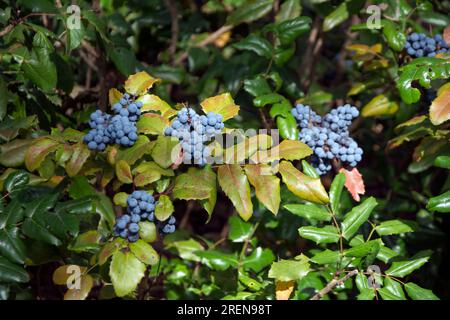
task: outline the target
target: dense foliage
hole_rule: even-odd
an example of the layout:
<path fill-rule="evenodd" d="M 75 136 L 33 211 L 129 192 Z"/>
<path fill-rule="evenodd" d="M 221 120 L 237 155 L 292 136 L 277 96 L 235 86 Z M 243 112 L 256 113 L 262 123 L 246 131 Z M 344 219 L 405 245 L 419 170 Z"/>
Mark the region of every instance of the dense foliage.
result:
<path fill-rule="evenodd" d="M 395 1 L 329 0 L 230 0 L 180 1 L 100 0 L 90 1 L 14 0 L 0 2 L 0 260 L 0 299 L 246 299 L 433 300 L 450 298 L 449 258 L 450 166 L 450 53 L 450 1 L 404 0 Z"/>

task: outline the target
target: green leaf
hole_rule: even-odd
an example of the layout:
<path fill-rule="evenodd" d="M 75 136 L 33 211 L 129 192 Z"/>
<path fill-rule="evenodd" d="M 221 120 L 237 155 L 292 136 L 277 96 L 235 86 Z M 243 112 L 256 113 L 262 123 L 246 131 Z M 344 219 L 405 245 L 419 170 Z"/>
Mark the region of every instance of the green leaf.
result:
<path fill-rule="evenodd" d="M 370 241 L 353 247 L 344 251 L 344 255 L 347 257 L 353 257 L 360 258 L 371 255 L 376 255 L 380 249 L 380 245 L 379 241 L 375 240 Z"/>
<path fill-rule="evenodd" d="M 415 59 L 410 63 L 404 66 L 400 69 L 401 73 L 400 76 L 396 82 L 396 85 L 400 93 L 401 98 L 405 103 L 410 104 L 419 101 L 421 95 L 420 90 L 411 85 L 413 81 L 419 81 L 420 85 L 426 88 L 430 88 L 432 79 L 445 79 L 450 77 L 450 61 L 432 57 L 424 57 Z"/>
<path fill-rule="evenodd" d="M 74 145 L 73 146 L 73 152 L 71 157 L 69 161 L 66 163 L 65 168 L 67 173 L 70 177 L 74 177 L 78 174 L 90 155 L 90 151 L 87 147 L 83 142 L 80 142 Z"/>
<path fill-rule="evenodd" d="M 207 211 L 210 217 L 214 209 L 217 197 L 217 188 L 216 175 L 209 165 L 202 169 L 198 168 L 190 167 L 187 173 L 184 173 L 176 177 L 175 184 L 173 191 L 173 196 L 175 199 L 192 200 L 203 200 L 202 204 Z"/>
<path fill-rule="evenodd" d="M 434 165 L 438 167 L 450 170 L 450 156 L 438 156 L 434 161 Z"/>
<path fill-rule="evenodd" d="M 15 199 L 9 203 L 3 210 L 3 212 L 0 212 L 0 229 L 2 229 L 9 226 L 15 226 L 15 224 L 22 220 L 24 215 L 24 210 L 21 205 L 21 202 L 17 199 Z"/>
<path fill-rule="evenodd" d="M 340 258 L 340 254 L 339 251 L 332 251 L 328 249 L 325 250 L 320 252 L 314 255 L 310 260 L 315 263 L 320 264 L 332 264 L 338 262 Z"/>
<path fill-rule="evenodd" d="M 237 267 L 238 263 L 237 256 L 236 254 L 230 254 L 226 253 L 216 250 L 210 250 L 206 251 L 200 250 L 202 251 L 195 251 L 194 254 L 201 258 L 201 262 L 206 265 L 210 268 L 214 270 L 224 271 L 231 267 Z"/>
<path fill-rule="evenodd" d="M 411 282 L 407 282 L 404 286 L 407 293 L 410 298 L 414 300 L 440 300 L 431 290 L 425 289 Z"/>
<path fill-rule="evenodd" d="M 114 204 L 125 208 L 128 206 L 127 201 L 129 195 L 127 193 L 123 192 L 119 192 L 114 195 L 113 200 Z"/>
<path fill-rule="evenodd" d="M 371 197 L 363 201 L 360 205 L 355 207 L 345 216 L 344 220 L 341 225 L 342 227 L 342 234 L 345 239 L 349 240 L 358 230 L 362 225 L 369 217 L 372 211 L 377 205 L 375 198 Z"/>
<path fill-rule="evenodd" d="M 161 195 L 158 200 L 155 207 L 155 216 L 158 220 L 163 221 L 167 220 L 171 215 L 174 212 L 174 208 L 169 196 L 165 195 Z"/>
<path fill-rule="evenodd" d="M 86 232 L 85 232 L 77 236 L 74 240 L 68 247 L 71 251 L 74 251 L 78 253 L 89 251 L 93 251 L 94 252 L 99 250 L 100 246 L 100 242 L 101 236 L 98 230 L 91 230 Z"/>
<path fill-rule="evenodd" d="M 188 239 L 190 240 L 176 241 L 170 245 L 176 248 L 181 259 L 193 261 L 197 262 L 201 260 L 197 254 L 200 250 L 204 250 L 203 246 L 200 243 L 193 239 Z"/>
<path fill-rule="evenodd" d="M 394 50 L 398 52 L 402 51 L 406 42 L 406 37 L 404 33 L 402 32 L 401 27 L 392 21 L 383 19 L 381 23 L 383 27 L 383 34 L 386 38 L 388 45 Z"/>
<path fill-rule="evenodd" d="M 118 251 L 114 253 L 110 267 L 109 273 L 113 285 L 115 293 L 120 297 L 126 296 L 134 291 L 141 280 L 144 276 L 146 268 L 145 264 L 138 260 L 134 254 L 130 252 L 124 252 Z"/>
<path fill-rule="evenodd" d="M 25 220 L 22 226 L 22 230 L 25 235 L 33 239 L 39 240 L 52 245 L 58 246 L 62 244 L 61 240 L 49 232 L 44 223 L 40 221 L 33 217 L 34 218 L 29 218 Z"/>
<path fill-rule="evenodd" d="M 262 249 L 261 247 L 257 247 L 250 255 L 245 257 L 242 264 L 244 268 L 252 270 L 257 273 L 261 272 L 264 268 L 268 267 L 275 259 L 273 252 L 268 248 Z"/>
<path fill-rule="evenodd" d="M 244 5 L 241 6 L 231 14 L 227 17 L 227 24 L 237 25 L 244 22 L 248 23 L 258 19 L 262 17 L 271 11 L 273 3 L 273 0 L 247 0 Z"/>
<path fill-rule="evenodd" d="M 147 265 L 155 265 L 157 264 L 159 260 L 159 256 L 158 254 L 151 245 L 140 239 L 137 241 L 129 244 L 130 249 L 137 259 Z"/>
<path fill-rule="evenodd" d="M 315 178 L 320 178 L 320 176 L 317 172 L 315 168 L 309 164 L 306 160 L 302 160 L 301 162 L 303 171 L 303 173 L 310 177 Z"/>
<path fill-rule="evenodd" d="M 338 214 L 339 214 L 340 201 L 342 193 L 345 183 L 346 179 L 345 174 L 342 172 L 337 175 L 334 178 L 329 191 L 330 201 L 331 208 L 333 213 Z"/>
<path fill-rule="evenodd" d="M 279 23 L 275 26 L 275 31 L 280 41 L 281 45 L 288 45 L 295 41 L 296 38 L 310 29 L 311 18 L 305 16 L 299 17 Z"/>
<path fill-rule="evenodd" d="M 159 166 L 163 168 L 167 168 L 174 163 L 174 161 L 178 158 L 181 148 L 178 139 L 171 137 L 161 136 L 161 135 L 157 137 L 156 143 L 151 152 L 151 155 L 153 159 Z"/>
<path fill-rule="evenodd" d="M 446 213 L 450 212 L 450 190 L 438 196 L 429 199 L 427 205 L 427 209 L 431 211 L 434 211 Z"/>
<path fill-rule="evenodd" d="M 239 165 L 222 165 L 218 167 L 218 179 L 220 186 L 226 195 L 229 197 L 240 216 L 246 221 L 252 216 L 253 212 L 253 205 L 251 199 L 250 191 L 250 187 L 246 176 L 243 171 Z"/>
<path fill-rule="evenodd" d="M 326 226 L 321 228 L 308 226 L 309 227 L 302 227 L 298 229 L 300 236 L 306 239 L 313 240 L 316 244 L 327 243 L 337 243 L 340 237 L 337 229 L 333 226 Z"/>
<path fill-rule="evenodd" d="M 82 41 L 85 37 L 85 31 L 84 27 L 82 23 L 80 23 L 78 28 L 68 28 L 66 29 L 67 35 L 67 49 L 70 51 L 75 49 L 80 46 L 80 45 Z"/>
<path fill-rule="evenodd" d="M 291 192 L 297 196 L 305 200 L 316 203 L 321 204 L 325 204 L 329 202 L 329 198 L 327 193 L 321 183 L 320 179 L 315 179 L 305 175 L 296 169 L 291 163 L 286 161 L 282 161 L 279 166 L 279 170 L 282 176 L 283 181 Z"/>
<path fill-rule="evenodd" d="M 234 215 L 229 218 L 229 231 L 228 238 L 234 242 L 243 242 L 247 240 L 251 237 L 253 233 L 253 229 L 252 224 L 246 222 Z"/>
<path fill-rule="evenodd" d="M 32 142 L 28 139 L 15 139 L 8 143 L 0 145 L 0 164 L 4 166 L 9 168 L 22 166 L 25 160 L 26 153 Z"/>
<path fill-rule="evenodd" d="M 292 114 L 287 114 L 286 117 L 280 116 L 279 115 L 276 119 L 277 127 L 280 131 L 280 135 L 283 139 L 298 140 L 298 130 L 296 121 Z"/>
<path fill-rule="evenodd" d="M 429 255 L 423 256 L 422 257 L 419 253 L 416 258 L 412 257 L 410 260 L 402 261 L 396 261 L 392 263 L 391 267 L 387 270 L 384 272 L 388 275 L 396 277 L 403 277 L 409 274 L 423 265 L 428 261 L 430 257 Z"/>
<path fill-rule="evenodd" d="M 24 60 L 21 66 L 27 79 L 32 81 L 45 92 L 50 93 L 55 89 L 57 82 L 57 72 L 55 64 L 51 60 L 50 58 L 53 48 L 49 41 L 43 33 L 37 32 L 33 39 L 33 46 L 30 56 Z"/>
<path fill-rule="evenodd" d="M 119 181 L 126 184 L 130 184 L 133 183 L 133 179 L 130 166 L 127 162 L 123 160 L 119 160 L 116 164 L 116 174 Z"/>
<path fill-rule="evenodd" d="M 153 146 L 153 142 L 150 142 L 149 138 L 143 135 L 139 135 L 138 139 L 133 146 L 128 148 L 122 149 L 118 151 L 116 161 L 123 160 L 131 166 L 137 161 L 143 158 L 144 155 L 151 153 Z"/>
<path fill-rule="evenodd" d="M 8 96 L 8 91 L 7 86 L 3 78 L 4 77 L 0 77 L 0 121 L 3 120 L 3 119 L 7 112 Z"/>
<path fill-rule="evenodd" d="M 326 221 L 330 221 L 331 219 L 331 214 L 327 211 L 315 205 L 299 204 L 287 204 L 283 207 L 292 213 L 299 216 L 303 217 L 309 220 Z"/>
<path fill-rule="evenodd" d="M 300 0 L 286 0 L 281 4 L 280 9 L 275 18 L 276 23 L 277 22 L 281 22 L 292 19 L 298 17 L 301 13 L 302 9 L 301 5 Z"/>
<path fill-rule="evenodd" d="M 281 199 L 280 198 L 280 179 L 274 175 L 268 174 L 270 167 L 269 165 L 259 164 L 254 165 L 245 165 L 245 172 L 250 183 L 255 189 L 256 195 L 259 201 L 268 209 L 274 214 L 276 215 L 278 212 Z"/>
<path fill-rule="evenodd" d="M 242 50 L 247 50 L 252 51 L 258 55 L 266 58 L 270 59 L 273 53 L 273 48 L 269 41 L 262 37 L 255 34 L 250 34 L 248 37 L 234 45 L 237 49 Z"/>
<path fill-rule="evenodd" d="M 308 258 L 302 254 L 293 260 L 282 260 L 273 263 L 269 271 L 268 278 L 274 278 L 278 281 L 286 281 L 299 280 L 306 276 L 310 271 L 310 266 Z"/>
<path fill-rule="evenodd" d="M 245 79 L 244 82 L 244 90 L 253 96 L 256 97 L 271 93 L 271 89 L 269 85 L 262 75 L 259 75 L 252 79 Z"/>
<path fill-rule="evenodd" d="M 363 288 L 357 296 L 357 300 L 373 300 L 375 297 L 375 290 L 370 288 Z"/>
<path fill-rule="evenodd" d="M 375 229 L 378 234 L 378 235 L 383 236 L 397 234 L 411 232 L 415 231 L 414 230 L 411 223 L 407 221 L 404 221 L 396 219 L 394 220 L 390 220 L 381 222 Z"/>
<path fill-rule="evenodd" d="M 274 61 L 277 66 L 282 66 L 291 59 L 295 52 L 296 47 L 294 43 L 292 45 L 288 46 L 278 46 L 275 48 Z"/>
<path fill-rule="evenodd" d="M 13 228 L 9 229 L 0 229 L 0 255 L 8 259 L 12 262 L 20 264 L 23 264 L 26 258 L 26 250 L 25 245 L 21 239 L 18 228 Z"/>
<path fill-rule="evenodd" d="M 384 287 L 379 289 L 378 288 L 378 292 L 382 295 L 383 300 L 406 300 L 406 298 L 403 291 L 402 286 L 400 283 L 392 279 L 387 277 L 384 281 Z"/>
<path fill-rule="evenodd" d="M 17 265 L 10 262 L 4 258 L 0 256 L 0 282 L 10 283 L 14 283 L 18 282 L 21 283 L 25 283 L 29 281 L 29 276 L 27 272 L 21 267 Z"/>
<path fill-rule="evenodd" d="M 148 243 L 154 242 L 157 238 L 157 231 L 156 226 L 153 222 L 145 221 L 139 223 L 139 235 L 141 239 Z"/>
<path fill-rule="evenodd" d="M 343 2 L 334 10 L 328 15 L 325 18 L 323 22 L 323 29 L 325 32 L 329 31 L 349 18 L 349 14 L 346 2 Z"/>
<path fill-rule="evenodd" d="M 385 95 L 381 94 L 372 99 L 370 102 L 365 105 L 361 111 L 361 115 L 364 117 L 385 116 L 394 114 L 398 111 L 399 107 L 397 103 L 388 99 Z"/>
<path fill-rule="evenodd" d="M 160 115 L 152 113 L 147 113 L 142 115 L 137 123 L 136 123 L 139 134 L 140 133 L 155 135 L 162 135 L 164 132 L 165 127 L 168 125 L 168 122 Z"/>
<path fill-rule="evenodd" d="M 7 192 L 11 192 L 22 187 L 26 186 L 29 182 L 29 175 L 26 171 L 20 170 L 16 171 L 15 171 L 10 174 L 9 174 L 4 183 L 4 188 L 5 188 Z"/>

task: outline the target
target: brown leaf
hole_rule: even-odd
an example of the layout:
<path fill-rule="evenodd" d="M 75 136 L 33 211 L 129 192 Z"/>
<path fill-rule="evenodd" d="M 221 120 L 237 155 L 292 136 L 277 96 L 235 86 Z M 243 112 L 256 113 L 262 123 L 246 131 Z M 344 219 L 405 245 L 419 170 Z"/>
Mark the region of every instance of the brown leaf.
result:
<path fill-rule="evenodd" d="M 289 298 L 294 289 L 295 281 L 277 281 L 276 284 L 276 300 L 289 300 Z"/>
<path fill-rule="evenodd" d="M 360 193 L 361 195 L 365 194 L 365 188 L 363 179 L 357 168 L 354 168 L 350 171 L 347 170 L 343 168 L 342 167 L 339 171 L 344 173 L 346 177 L 345 187 L 347 188 L 347 189 L 351 194 L 354 200 L 358 202 L 360 201 Z"/>

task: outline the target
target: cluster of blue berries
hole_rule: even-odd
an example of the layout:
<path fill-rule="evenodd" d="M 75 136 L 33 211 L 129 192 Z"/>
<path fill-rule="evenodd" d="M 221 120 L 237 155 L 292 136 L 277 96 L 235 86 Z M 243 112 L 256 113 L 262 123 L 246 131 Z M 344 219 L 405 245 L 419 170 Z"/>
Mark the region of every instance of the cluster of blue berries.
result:
<path fill-rule="evenodd" d="M 116 223 L 113 229 L 114 235 L 126 239 L 131 242 L 136 242 L 139 238 L 139 229 L 140 231 L 139 223 L 142 221 L 146 221 L 155 222 L 155 216 L 154 212 L 156 203 L 154 197 L 146 192 L 141 190 L 136 190 L 127 199 L 127 212 L 116 219 Z M 156 221 L 156 225 L 161 234 L 166 234 L 173 233 L 175 230 L 176 219 L 172 214 L 166 222 Z"/>
<path fill-rule="evenodd" d="M 354 118 L 359 115 L 358 109 L 348 104 L 344 105 L 332 110 L 326 115 L 323 118 L 315 113 L 309 106 L 299 104 L 291 110 L 292 115 L 296 118 L 298 124 L 301 129 L 299 136 L 299 140 L 305 143 L 315 152 L 311 158 L 311 163 L 321 176 L 332 169 L 331 160 L 335 158 L 347 163 L 354 168 L 362 158 L 363 151 L 354 140 L 350 137 L 348 128 Z"/>
<path fill-rule="evenodd" d="M 405 48 L 407 52 L 410 56 L 418 58 L 426 56 L 429 57 L 434 57 L 436 54 L 449 52 L 449 47 L 440 34 L 434 36 L 434 38 L 428 37 L 422 33 L 413 33 L 407 36 L 407 40 L 405 44 Z"/>
<path fill-rule="evenodd" d="M 201 166 L 207 164 L 207 159 L 211 154 L 211 150 L 208 146 L 204 145 L 216 135 L 220 134 L 224 127 L 222 115 L 210 111 L 207 115 L 198 115 L 192 108 L 182 108 L 178 113 L 176 118 L 170 127 L 166 128 L 165 135 L 175 137 L 179 139 L 183 152 L 183 163 L 188 164 L 193 163 Z"/>
<path fill-rule="evenodd" d="M 89 124 L 91 129 L 88 134 L 82 139 L 88 146 L 89 150 L 94 150 L 103 151 L 109 143 L 115 143 L 126 147 L 131 146 L 134 144 L 138 137 L 136 123 L 139 119 L 141 113 L 142 101 L 135 102 L 128 93 L 125 93 L 118 103 L 113 106 L 114 116 L 112 116 L 99 110 L 97 110 L 90 115 L 90 120 Z"/>

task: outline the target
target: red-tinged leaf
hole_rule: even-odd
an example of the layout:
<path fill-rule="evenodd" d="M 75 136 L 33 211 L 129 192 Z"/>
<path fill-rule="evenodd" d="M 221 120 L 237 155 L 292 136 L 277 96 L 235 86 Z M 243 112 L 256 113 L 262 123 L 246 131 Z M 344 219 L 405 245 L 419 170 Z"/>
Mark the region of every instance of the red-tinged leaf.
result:
<path fill-rule="evenodd" d="M 446 42 L 446 43 L 450 45 L 450 25 L 449 25 L 444 29 L 443 33 L 443 37 Z"/>
<path fill-rule="evenodd" d="M 174 162 L 171 167 L 172 169 L 176 170 L 183 161 L 184 155 L 183 149 L 180 149 L 179 154 L 175 160 L 174 161 Z"/>
<path fill-rule="evenodd" d="M 437 97 L 433 101 L 430 107 L 430 118 L 431 122 L 435 125 L 439 125 L 446 121 L 450 119 L 450 88 L 449 88 L 439 93 Z"/>
<path fill-rule="evenodd" d="M 84 164 L 89 157 L 90 155 L 90 151 L 84 143 L 81 142 L 74 145 L 73 146 L 73 150 L 72 155 L 70 159 L 67 163 L 65 167 L 66 171 L 70 177 L 72 177 L 78 174 Z"/>
<path fill-rule="evenodd" d="M 357 168 L 354 168 L 350 171 L 347 170 L 343 168 L 342 167 L 339 171 L 344 173 L 346 177 L 345 187 L 347 188 L 347 189 L 351 194 L 354 200 L 358 202 L 360 201 L 360 193 L 362 196 L 365 192 L 365 187 L 362 175 L 359 172 Z"/>
<path fill-rule="evenodd" d="M 127 184 L 133 182 L 133 178 L 132 176 L 130 167 L 127 162 L 123 160 L 119 160 L 116 165 L 116 173 L 117 177 L 119 180 L 120 181 Z"/>
<path fill-rule="evenodd" d="M 79 281 L 79 287 L 77 288 L 72 288 L 67 291 L 64 296 L 64 300 L 85 300 L 89 294 L 92 288 L 94 283 L 93 278 L 89 275 L 82 275 L 78 281 Z"/>
<path fill-rule="evenodd" d="M 33 171 L 39 167 L 44 160 L 47 155 L 56 150 L 59 144 L 57 141 L 47 138 L 41 138 L 36 140 L 27 151 L 25 157 L 25 165 L 29 171 Z"/>

